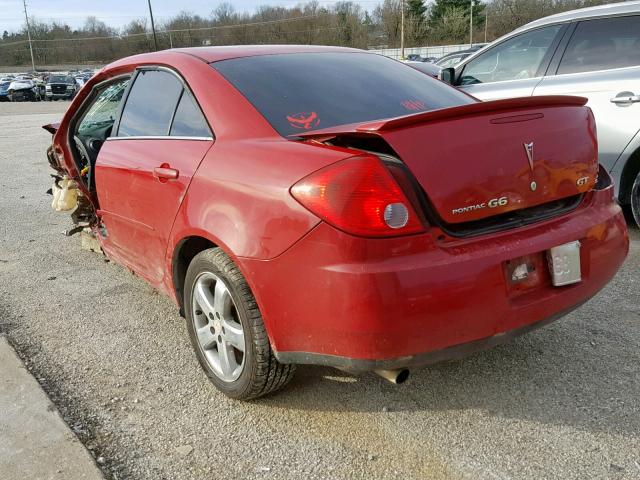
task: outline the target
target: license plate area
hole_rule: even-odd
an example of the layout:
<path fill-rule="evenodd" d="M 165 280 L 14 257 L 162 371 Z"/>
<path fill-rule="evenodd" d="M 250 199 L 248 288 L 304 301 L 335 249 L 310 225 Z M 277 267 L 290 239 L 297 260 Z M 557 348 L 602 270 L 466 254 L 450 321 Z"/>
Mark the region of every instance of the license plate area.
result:
<path fill-rule="evenodd" d="M 582 280 L 581 275 L 580 241 L 574 241 L 554 247 L 547 251 L 547 259 L 551 276 L 552 285 L 557 286 L 563 286 L 578 283 Z"/>

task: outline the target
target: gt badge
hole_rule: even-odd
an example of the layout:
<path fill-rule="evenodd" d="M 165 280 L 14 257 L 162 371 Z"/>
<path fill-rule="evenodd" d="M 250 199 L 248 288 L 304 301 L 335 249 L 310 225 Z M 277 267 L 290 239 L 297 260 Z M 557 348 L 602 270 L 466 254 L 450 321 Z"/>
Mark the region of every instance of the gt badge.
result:
<path fill-rule="evenodd" d="M 577 179 L 576 184 L 578 187 L 583 186 L 587 184 L 589 180 L 589 177 L 587 176 L 583 177 L 581 177 Z"/>

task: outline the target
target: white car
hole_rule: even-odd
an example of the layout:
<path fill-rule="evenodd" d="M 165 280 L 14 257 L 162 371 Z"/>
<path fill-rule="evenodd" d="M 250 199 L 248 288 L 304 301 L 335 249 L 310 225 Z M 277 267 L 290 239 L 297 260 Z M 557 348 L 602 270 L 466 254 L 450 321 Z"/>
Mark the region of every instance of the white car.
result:
<path fill-rule="evenodd" d="M 608 169 L 614 179 L 619 202 L 629 207 L 640 226 L 640 1 L 604 5 L 566 12 L 534 21 L 506 35 L 461 62 L 452 69 L 444 69 L 440 74 L 442 78 L 481 100 L 489 100 L 536 95 L 573 95 L 586 97 L 596 119 L 600 163 Z"/>

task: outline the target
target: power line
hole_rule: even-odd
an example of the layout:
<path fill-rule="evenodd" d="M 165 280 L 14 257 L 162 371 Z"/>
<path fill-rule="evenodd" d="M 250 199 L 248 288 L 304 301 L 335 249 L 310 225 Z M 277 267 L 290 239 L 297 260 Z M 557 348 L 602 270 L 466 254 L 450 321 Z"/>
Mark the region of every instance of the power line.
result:
<path fill-rule="evenodd" d="M 191 32 L 211 30 L 217 30 L 267 25 L 286 23 L 303 20 L 307 20 L 326 16 L 326 14 L 316 14 L 314 15 L 308 15 L 275 20 L 252 22 L 228 25 L 222 25 L 202 27 L 175 29 L 167 29 L 159 31 L 159 33 L 168 33 Z M 77 41 L 83 41 L 107 39 L 121 39 L 131 37 L 146 36 L 147 32 L 141 33 L 88 37 L 78 37 L 55 39 L 32 39 L 33 43 Z M 0 43 L 0 47 L 5 47 L 21 43 L 25 43 L 28 41 L 17 41 L 9 43 Z"/>

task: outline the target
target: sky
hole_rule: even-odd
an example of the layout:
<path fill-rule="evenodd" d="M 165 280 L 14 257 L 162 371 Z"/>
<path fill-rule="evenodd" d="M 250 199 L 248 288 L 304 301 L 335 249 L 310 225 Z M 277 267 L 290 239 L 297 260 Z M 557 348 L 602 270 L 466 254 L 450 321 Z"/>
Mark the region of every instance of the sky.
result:
<path fill-rule="evenodd" d="M 148 16 L 148 7 L 147 0 L 27 0 L 27 8 L 30 17 L 34 17 L 41 21 L 49 21 L 56 20 L 65 22 L 73 27 L 77 27 L 82 25 L 87 16 L 93 15 L 113 26 L 120 27 L 135 19 Z M 219 0 L 151 0 L 155 20 L 159 23 L 177 14 L 183 10 L 205 16 L 209 16 L 212 10 L 223 1 Z M 21 29 L 24 24 L 23 0 L 0 0 L 0 33 L 5 30 L 14 31 Z M 260 5 L 269 5 L 290 7 L 304 2 L 304 0 L 230 0 L 237 12 L 250 12 Z M 371 10 L 382 0 L 355 0 L 366 9 Z M 322 6 L 334 4 L 336 0 L 319 0 Z"/>

